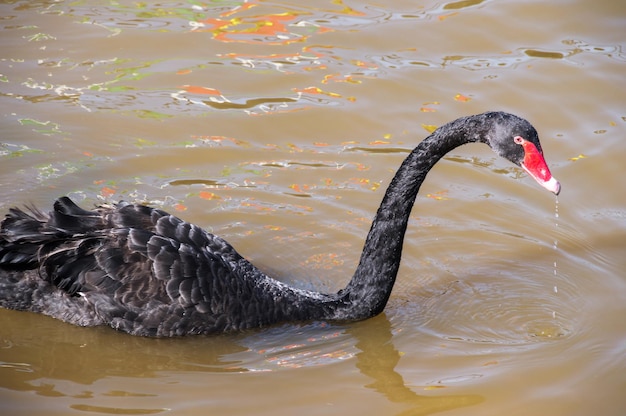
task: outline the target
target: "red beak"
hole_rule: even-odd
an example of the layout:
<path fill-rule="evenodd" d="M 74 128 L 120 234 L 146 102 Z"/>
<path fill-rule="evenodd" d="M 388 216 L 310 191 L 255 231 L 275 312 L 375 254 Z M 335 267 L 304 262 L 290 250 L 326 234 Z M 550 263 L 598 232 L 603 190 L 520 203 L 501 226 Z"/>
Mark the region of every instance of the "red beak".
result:
<path fill-rule="evenodd" d="M 548 167 L 542 154 L 533 143 L 522 139 L 522 144 L 525 154 L 524 159 L 521 165 L 527 173 L 537 181 L 541 186 L 557 195 L 560 193 L 560 183 L 552 176 Z"/>

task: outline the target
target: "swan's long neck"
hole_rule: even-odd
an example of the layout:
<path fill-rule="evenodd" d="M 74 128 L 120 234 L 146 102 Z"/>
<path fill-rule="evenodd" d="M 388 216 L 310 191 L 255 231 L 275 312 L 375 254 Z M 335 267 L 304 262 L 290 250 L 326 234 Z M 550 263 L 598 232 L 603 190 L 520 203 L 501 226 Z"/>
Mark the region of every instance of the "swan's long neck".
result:
<path fill-rule="evenodd" d="M 405 233 L 412 207 L 420 187 L 430 169 L 447 153 L 454 148 L 468 142 L 477 141 L 479 136 L 468 136 L 465 132 L 469 131 L 467 124 L 474 124 L 469 120 L 462 119 L 444 126 L 422 141 L 406 158 L 396 173 L 387 189 L 367 236 L 359 264 L 354 275 L 346 288 L 339 293 L 346 307 L 337 309 L 338 319 L 342 319 L 341 314 L 346 314 L 345 318 L 362 319 L 376 315 L 383 310 L 388 300 L 399 269 Z"/>

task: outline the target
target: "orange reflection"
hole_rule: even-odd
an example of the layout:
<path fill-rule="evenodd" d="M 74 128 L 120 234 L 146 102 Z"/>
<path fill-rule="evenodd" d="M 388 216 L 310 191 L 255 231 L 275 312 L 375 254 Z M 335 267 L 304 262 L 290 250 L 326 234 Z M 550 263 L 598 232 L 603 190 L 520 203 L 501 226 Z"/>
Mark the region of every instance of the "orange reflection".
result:
<path fill-rule="evenodd" d="M 237 42 L 253 44 L 284 45 L 307 40 L 311 35 L 333 31 L 333 29 L 303 19 L 295 21 L 298 17 L 309 15 L 309 12 L 292 9 L 281 13 L 259 14 L 250 14 L 250 10 L 259 5 L 259 1 L 249 1 L 241 4 L 228 11 L 221 13 L 218 18 L 209 18 L 195 22 L 193 31 L 211 32 L 214 39 L 225 42 Z M 365 14 L 344 5 L 342 0 L 334 0 L 333 3 L 342 7 L 340 10 L 322 10 L 338 14 L 357 16 L 364 16 Z"/>
<path fill-rule="evenodd" d="M 214 39 L 225 42 L 239 42 L 253 44 L 283 45 L 306 40 L 308 36 L 290 32 L 288 27 L 289 23 L 294 21 L 299 16 L 306 13 L 291 11 L 280 13 L 230 17 L 253 8 L 256 3 L 244 3 L 244 4 L 220 15 L 220 18 L 209 18 L 198 22 L 199 24 L 194 31 L 211 32 Z M 305 26 L 312 26 L 316 29 L 313 33 L 319 33 L 332 30 L 315 24 L 302 21 L 291 25 L 300 27 Z"/>

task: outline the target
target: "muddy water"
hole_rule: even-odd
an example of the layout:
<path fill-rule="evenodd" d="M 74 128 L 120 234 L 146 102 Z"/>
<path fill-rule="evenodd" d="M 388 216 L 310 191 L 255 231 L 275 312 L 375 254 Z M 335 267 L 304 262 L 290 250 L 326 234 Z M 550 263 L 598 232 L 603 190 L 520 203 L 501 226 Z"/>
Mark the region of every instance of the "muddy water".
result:
<path fill-rule="evenodd" d="M 53 199 L 66 193 L 86 205 L 123 199 L 158 205 L 227 238 L 244 255 L 281 280 L 302 287 L 331 291 L 341 288 L 352 274 L 372 217 L 393 172 L 407 152 L 435 126 L 464 115 L 500 108 L 527 117 L 539 130 L 548 163 L 564 189 L 557 200 L 519 170 L 477 144 L 455 150 L 430 173 L 412 214 L 399 280 L 383 316 L 346 326 L 314 322 L 217 337 L 162 340 L 133 338 L 106 328 L 77 328 L 39 315 L 0 310 L 0 408 L 2 414 L 161 414 L 194 415 L 347 414 L 554 415 L 623 414 L 626 409 L 626 195 L 623 182 L 626 147 L 625 38 L 626 6 L 616 1 L 514 1 L 392 2 L 169 2 L 11 1 L 1 3 L 0 115 L 0 209 L 30 203 L 47 208 Z"/>

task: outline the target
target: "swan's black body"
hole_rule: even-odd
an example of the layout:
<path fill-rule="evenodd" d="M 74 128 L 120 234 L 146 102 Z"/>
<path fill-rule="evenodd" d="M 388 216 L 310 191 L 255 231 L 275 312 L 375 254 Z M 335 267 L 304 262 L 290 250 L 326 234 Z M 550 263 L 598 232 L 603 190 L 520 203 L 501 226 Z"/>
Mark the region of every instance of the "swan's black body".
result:
<path fill-rule="evenodd" d="M 517 138 L 522 137 L 542 153 L 535 129 L 525 120 L 507 113 L 491 112 L 459 119 L 441 127 L 417 146 L 404 161 L 389 186 L 369 232 L 357 270 L 345 289 L 333 294 L 325 294 L 292 288 L 267 276 L 241 256 L 224 240 L 161 210 L 124 203 L 88 211 L 77 206 L 66 196 L 55 201 L 53 211 L 46 215 L 33 208 L 28 213 L 16 208 L 10 209 L 0 229 L 0 307 L 39 312 L 73 324 L 85 326 L 106 325 L 135 335 L 162 336 L 216 333 L 264 326 L 285 321 L 320 320 L 359 320 L 374 316 L 384 310 L 399 268 L 404 236 L 410 212 L 421 184 L 430 168 L 451 149 L 468 142 L 483 142 L 489 144 L 495 152 L 524 168 L 525 152 Z"/>

